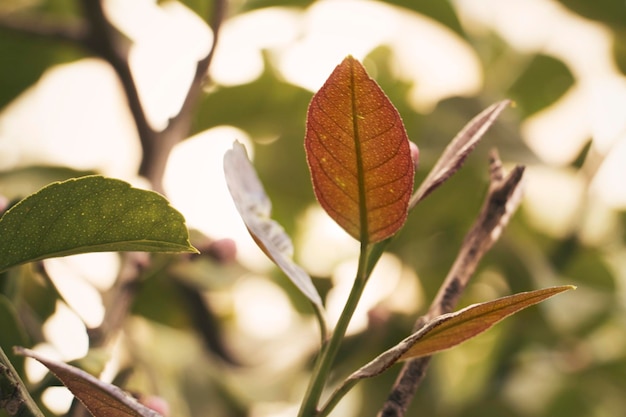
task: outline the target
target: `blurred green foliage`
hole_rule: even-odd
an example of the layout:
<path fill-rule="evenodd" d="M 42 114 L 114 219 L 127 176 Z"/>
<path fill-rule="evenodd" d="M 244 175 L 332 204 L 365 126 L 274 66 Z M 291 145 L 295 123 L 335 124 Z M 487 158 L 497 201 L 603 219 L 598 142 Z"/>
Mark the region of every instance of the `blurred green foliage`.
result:
<path fill-rule="evenodd" d="M 556 237 L 537 227 L 523 205 L 497 245 L 485 258 L 463 300 L 463 305 L 495 296 L 556 284 L 573 284 L 580 287 L 574 294 L 517 315 L 478 339 L 435 358 L 408 414 L 438 416 L 600 417 L 621 415 L 626 408 L 626 327 L 623 292 L 625 275 L 626 213 L 615 212 L 616 225 L 604 240 L 590 243 L 582 237 L 579 223 L 565 237 Z M 227 295 L 250 273 L 244 268 L 201 257 L 187 262 L 164 256 L 152 269 L 143 272 L 132 313 L 126 327 L 128 356 L 133 370 L 128 387 L 155 391 L 169 400 L 176 416 L 234 416 L 267 415 L 254 404 L 298 403 L 314 353 L 305 351 L 286 366 L 264 364 L 273 353 L 280 355 L 287 343 L 301 346 L 287 338 L 246 340 L 238 329 L 236 311 Z M 421 2 L 396 0 L 387 2 L 434 19 L 465 39 L 478 55 L 484 71 L 484 87 L 475 96 L 444 99 L 428 114 L 417 113 L 406 99 L 410 84 L 394 77 L 388 48 L 382 44 L 368 55 L 365 65 L 377 69 L 375 77 L 402 115 L 410 138 L 420 146 L 421 158 L 416 182 L 421 181 L 451 138 L 472 117 L 494 101 L 507 97 L 516 100 L 517 106 L 506 111 L 466 163 L 466 167 L 413 211 L 406 225 L 390 248 L 406 265 L 417 272 L 426 302 L 431 300 L 452 263 L 463 238 L 479 210 L 488 185 L 487 151 L 496 145 L 505 163 L 544 164 L 524 143 L 519 129 L 527 120 L 561 99 L 578 81 L 568 65 L 551 55 L 522 53 L 491 31 L 469 34 L 452 2 L 430 0 Z M 315 204 L 305 160 L 303 145 L 306 108 L 313 93 L 282 80 L 273 60 L 265 54 L 263 75 L 249 83 L 232 87 L 216 86 L 208 90 L 196 108 L 191 134 L 225 124 L 242 128 L 255 142 L 255 166 L 273 203 L 273 215 L 293 237 L 304 210 Z M 14 343 L 33 345 L 47 341 L 41 326 L 54 312 L 58 294 L 36 268 L 26 266 L 0 274 L 0 342 L 6 353 Z M 0 108 L 5 108 L 55 64 L 70 62 L 85 56 L 81 49 L 53 41 L 19 35 L 0 27 Z M 338 376 L 348 373 L 409 334 L 414 318 L 383 307 L 372 312 L 368 330 L 349 337 L 338 357 Z M 560 3 L 584 18 L 595 20 L 614 36 L 614 58 L 623 73 L 626 66 L 625 29 L 626 5 L 619 0 L 564 0 Z M 47 183 L 85 174 L 72 168 L 39 165 L 0 172 L 0 194 L 11 199 L 23 197 Z M 399 368 L 395 367 L 379 377 L 362 382 L 347 400 L 353 403 L 352 415 L 375 416 Z M 229 15 L 275 6 L 306 8 L 311 1 L 252 0 L 235 2 Z M 306 327 L 312 313 L 283 276 L 274 271 L 270 281 L 286 291 Z M 79 14 L 74 2 L 48 0 L 35 9 L 24 7 L 20 13 L 50 12 L 71 18 Z M 201 308 L 191 308 L 180 283 L 198 289 L 205 297 Z M 210 11 L 213 2 L 196 0 L 182 2 L 198 13 Z M 571 168 L 590 182 L 586 155 Z M 330 287 L 328 277 L 314 277 L 323 296 Z M 582 210 L 594 201 L 584 201 Z"/>

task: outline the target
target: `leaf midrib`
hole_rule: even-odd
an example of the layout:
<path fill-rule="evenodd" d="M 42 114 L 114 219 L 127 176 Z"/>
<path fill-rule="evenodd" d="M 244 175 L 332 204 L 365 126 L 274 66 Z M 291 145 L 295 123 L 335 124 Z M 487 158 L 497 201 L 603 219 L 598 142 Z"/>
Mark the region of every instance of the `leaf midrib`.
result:
<path fill-rule="evenodd" d="M 355 74 L 354 63 L 350 61 L 350 86 L 352 113 L 353 134 L 355 149 L 357 172 L 358 194 L 359 217 L 360 223 L 360 239 L 361 243 L 369 243 L 369 230 L 367 206 L 367 196 L 365 184 L 365 178 L 358 122 L 358 110 L 356 101 Z"/>

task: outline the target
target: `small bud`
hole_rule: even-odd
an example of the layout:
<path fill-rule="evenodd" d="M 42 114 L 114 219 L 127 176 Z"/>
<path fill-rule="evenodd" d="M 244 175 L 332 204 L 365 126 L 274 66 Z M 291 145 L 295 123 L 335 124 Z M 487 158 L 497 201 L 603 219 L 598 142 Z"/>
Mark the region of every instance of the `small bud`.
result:
<path fill-rule="evenodd" d="M 162 398 L 163 397 L 146 395 L 139 398 L 139 402 L 145 406 L 155 411 L 164 417 L 168 417 L 170 414 L 170 407 L 168 402 Z"/>
<path fill-rule="evenodd" d="M 417 145 L 413 142 L 409 141 L 411 157 L 414 165 L 415 170 L 417 171 L 419 164 L 419 149 Z"/>
<path fill-rule="evenodd" d="M 228 263 L 234 261 L 237 253 L 237 249 L 235 241 L 231 239 L 225 238 L 223 239 L 219 239 L 211 242 L 208 248 L 207 254 L 217 261 L 223 263 Z"/>

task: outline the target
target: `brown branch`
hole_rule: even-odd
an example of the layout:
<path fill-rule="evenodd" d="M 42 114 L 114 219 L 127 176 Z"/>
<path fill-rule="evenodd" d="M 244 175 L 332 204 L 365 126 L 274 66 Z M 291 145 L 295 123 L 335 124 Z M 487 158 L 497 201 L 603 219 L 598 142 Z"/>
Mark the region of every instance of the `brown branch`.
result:
<path fill-rule="evenodd" d="M 144 156 L 147 154 L 152 155 L 155 144 L 158 139 L 158 133 L 150 126 L 140 99 L 138 91 L 130 69 L 129 61 L 130 41 L 111 25 L 105 14 L 101 0 L 82 0 L 82 6 L 85 17 L 89 23 L 89 33 L 84 46 L 93 53 L 99 56 L 109 63 L 117 74 L 125 93 L 130 110 L 136 125 Z"/>
<path fill-rule="evenodd" d="M 196 74 L 179 113 L 171 119 L 166 129 L 160 132 L 155 131 L 148 123 L 130 69 L 128 58 L 130 42 L 110 24 L 105 16 L 101 1 L 82 0 L 84 12 L 90 24 L 91 30 L 88 44 L 89 48 L 109 62 L 115 70 L 122 83 L 140 136 L 143 155 L 139 173 L 149 180 L 154 190 L 163 193 L 162 180 L 168 157 L 173 146 L 187 136 L 190 129 L 193 110 L 201 94 L 203 83 L 213 56 L 225 10 L 225 0 L 214 1 L 213 25 L 214 37 L 210 51 L 197 65 Z M 141 275 L 147 266 L 147 260 L 139 253 L 129 253 L 124 258 L 124 264 L 118 276 L 115 286 L 109 295 L 109 302 L 106 309 L 106 315 L 101 326 L 90 332 L 92 346 L 102 345 L 114 333 L 119 329 L 131 306 L 138 288 Z"/>
<path fill-rule="evenodd" d="M 111 65 L 117 74 L 127 98 L 128 104 L 136 126 L 144 154 L 152 155 L 157 134 L 149 124 L 139 97 L 138 91 L 132 76 L 128 61 L 128 55 L 131 42 L 112 26 L 106 17 L 100 0 L 82 0 L 84 19 L 72 21 L 66 20 L 62 21 L 44 16 L 32 16 L 12 15 L 0 16 L 0 28 L 21 34 L 71 43 L 103 59 Z"/>
<path fill-rule="evenodd" d="M 139 173 L 149 179 L 157 191 L 163 191 L 161 182 L 169 154 L 173 147 L 188 135 L 191 129 L 193 113 L 208 78 L 208 70 L 213 59 L 219 37 L 221 26 L 226 13 L 226 0 L 213 0 L 213 17 L 210 26 L 213 32 L 212 44 L 208 53 L 197 65 L 195 74 L 189 89 L 178 114 L 170 119 L 167 127 L 161 134 L 158 143 L 148 149 L 144 149 L 144 156 L 141 163 Z"/>
<path fill-rule="evenodd" d="M 418 329 L 431 319 L 453 310 L 482 258 L 497 240 L 512 214 L 519 204 L 521 196 L 521 181 L 525 167 L 517 166 L 505 177 L 501 162 L 495 149 L 490 156 L 490 187 L 479 216 L 466 236 L 455 261 L 426 314 L 417 320 L 414 328 Z M 404 416 L 413 397 L 425 374 L 430 362 L 430 357 L 423 357 L 405 363 L 385 403 L 378 414 L 379 417 L 399 417 Z"/>
<path fill-rule="evenodd" d="M 203 87 L 208 78 L 208 71 L 214 56 L 218 41 L 222 24 L 226 13 L 226 0 L 214 0 L 213 17 L 210 26 L 213 32 L 213 37 L 211 46 L 208 55 L 198 62 L 194 78 L 178 115 L 170 119 L 170 125 L 181 123 L 180 120 L 188 118 L 194 109 Z"/>
<path fill-rule="evenodd" d="M 39 16 L 33 17 L 8 15 L 0 17 L 0 29 L 26 35 L 70 43 L 86 50 L 103 59 L 111 65 L 119 78 L 126 96 L 129 108 L 135 122 L 143 153 L 139 173 L 148 179 L 156 191 L 163 192 L 162 179 L 169 154 L 174 145 L 187 136 L 190 130 L 193 111 L 200 97 L 209 67 L 213 58 L 226 8 L 226 0 L 215 0 L 212 20 L 213 38 L 211 48 L 207 55 L 198 62 L 195 75 L 179 113 L 171 119 L 166 129 L 161 132 L 156 131 L 150 125 L 140 99 L 138 90 L 129 65 L 129 54 L 131 42 L 110 23 L 105 14 L 101 0 L 81 0 L 84 19 L 73 21 L 60 21 Z M 121 327 L 130 310 L 148 261 L 143 253 L 129 253 L 124 255 L 123 262 L 114 286 L 108 294 L 105 316 L 102 323 L 97 329 L 89 329 L 90 347 L 103 346 Z M 69 416 L 87 415 L 84 407 L 76 406 L 70 411 Z"/>
<path fill-rule="evenodd" d="M 196 72 L 179 113 L 170 119 L 167 128 L 159 132 L 152 128 L 145 113 L 129 64 L 129 54 L 131 42 L 112 25 L 105 14 L 101 0 L 81 0 L 84 19 L 73 21 L 63 21 L 43 16 L 24 16 L 10 15 L 0 16 L 0 28 L 17 33 L 67 42 L 82 48 L 102 58 L 112 66 L 121 83 L 138 132 L 143 154 L 138 173 L 148 179 L 156 191 L 163 192 L 162 179 L 167 161 L 172 148 L 190 133 L 193 111 L 201 95 L 215 51 L 221 27 L 226 11 L 226 0 L 214 0 L 211 25 L 213 32 L 212 46 L 206 56 L 197 63 Z"/>
<path fill-rule="evenodd" d="M 0 410 L 5 410 L 6 414 L 10 416 L 39 417 L 45 417 L 29 393 L 18 373 L 13 366 L 11 361 L 0 346 L 0 387 L 3 387 L 0 391 Z M 9 355 L 13 356 L 12 351 Z"/>

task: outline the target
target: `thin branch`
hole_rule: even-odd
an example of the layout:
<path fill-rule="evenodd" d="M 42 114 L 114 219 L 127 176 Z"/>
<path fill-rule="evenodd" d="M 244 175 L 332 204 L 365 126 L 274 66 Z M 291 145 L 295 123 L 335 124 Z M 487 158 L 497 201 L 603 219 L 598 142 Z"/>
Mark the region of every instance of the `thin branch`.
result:
<path fill-rule="evenodd" d="M 517 166 L 505 177 L 501 162 L 495 149 L 490 156 L 490 187 L 479 216 L 470 230 L 467 234 L 455 261 L 427 313 L 416 321 L 416 330 L 433 318 L 453 310 L 482 258 L 498 239 L 503 229 L 519 204 L 521 197 L 521 182 L 525 167 Z M 405 415 L 409 405 L 428 368 L 430 357 L 424 357 L 405 363 L 385 403 L 378 414 L 379 417 L 400 417 Z"/>
<path fill-rule="evenodd" d="M 101 0 L 82 0 L 83 12 L 89 24 L 89 33 L 85 45 L 88 49 L 105 60 L 111 65 L 119 77 L 127 99 L 129 107 L 137 128 L 144 156 L 152 154 L 158 134 L 150 125 L 147 118 L 139 96 L 138 90 L 133 78 L 129 63 L 130 41 L 121 34 L 108 20 L 105 14 Z"/>
<path fill-rule="evenodd" d="M 226 12 L 227 0 L 214 0 L 210 27 L 214 30 L 212 44 L 206 56 L 197 63 L 196 72 L 180 110 L 178 114 L 171 118 L 166 129 L 160 132 L 153 129 L 148 120 L 129 66 L 129 54 L 131 42 L 110 23 L 105 13 L 102 0 L 81 0 L 84 19 L 73 21 L 63 21 L 43 16 L 34 16 L 0 15 L 0 28 L 22 34 L 67 42 L 80 47 L 102 58 L 111 65 L 119 78 L 138 132 L 143 154 L 138 173 L 148 179 L 156 191 L 163 192 L 162 179 L 169 154 L 174 146 L 188 135 L 191 127 L 193 112 L 201 95 L 216 48 L 220 31 Z"/>
<path fill-rule="evenodd" d="M 524 170 L 524 166 L 516 166 L 505 179 L 503 168 L 497 152 L 493 150 L 490 155 L 490 187 L 479 216 L 465 238 L 455 262 L 434 300 L 428 313 L 428 320 L 453 310 L 482 257 L 488 252 L 500 236 L 502 231 L 520 202 L 521 196 L 521 181 Z"/>
<path fill-rule="evenodd" d="M 150 180 L 156 191 L 162 191 L 161 182 L 169 154 L 172 148 L 189 134 L 192 122 L 193 112 L 208 78 L 208 71 L 216 50 L 222 24 L 226 13 L 227 0 L 214 0 L 213 7 L 212 20 L 209 24 L 213 32 L 213 40 L 208 54 L 198 62 L 194 77 L 178 114 L 170 119 L 167 127 L 160 135 L 159 142 L 154 144 L 154 148 L 144 149 L 144 154 L 140 168 L 139 173 Z"/>
<path fill-rule="evenodd" d="M 207 56 L 198 63 L 195 77 L 179 114 L 173 118 L 167 128 L 161 132 L 157 132 L 149 125 L 139 98 L 138 92 L 130 70 L 128 56 L 130 45 L 128 40 L 109 23 L 104 12 L 101 1 L 82 0 L 84 12 L 91 25 L 90 49 L 101 56 L 113 66 L 123 85 L 140 136 L 143 155 L 139 173 L 149 180 L 154 190 L 163 193 L 162 182 L 163 175 L 169 154 L 174 145 L 187 136 L 191 123 L 192 111 L 202 91 L 202 85 L 214 52 L 225 8 L 225 0 L 214 1 L 214 37 L 211 49 Z M 106 309 L 106 315 L 101 326 L 90 333 L 92 345 L 101 345 L 120 327 L 131 306 L 138 287 L 141 274 L 147 266 L 146 261 L 140 254 L 131 253 L 124 256 L 124 264 L 116 281 L 116 285 L 111 292 L 111 299 Z"/>
<path fill-rule="evenodd" d="M 198 62 L 195 75 L 180 111 L 178 115 L 170 119 L 170 125 L 181 123 L 179 120 L 189 117 L 195 107 L 199 96 L 208 77 L 208 71 L 214 56 L 218 41 L 222 24 L 226 13 L 226 0 L 215 0 L 213 7 L 213 17 L 210 26 L 213 32 L 212 44 L 208 53 L 203 59 Z"/>
<path fill-rule="evenodd" d="M 66 42 L 82 48 L 91 53 L 102 58 L 112 66 L 119 78 L 126 96 L 130 110 L 136 125 L 144 154 L 152 155 L 157 133 L 150 126 L 141 103 L 136 85 L 133 78 L 128 61 L 130 42 L 112 26 L 106 17 L 100 0 L 82 0 L 84 19 L 72 21 L 67 20 L 63 21 L 43 16 L 24 16 L 10 15 L 0 16 L 0 29 L 5 29 L 21 34 Z"/>
<path fill-rule="evenodd" d="M 80 47 L 102 58 L 112 65 L 119 77 L 128 100 L 129 106 L 137 127 L 143 147 L 149 147 L 155 133 L 148 124 L 128 63 L 129 41 L 114 28 L 107 20 L 100 0 L 82 0 L 83 10 L 85 18 L 80 20 L 61 20 L 44 16 L 36 16 L 8 15 L 0 16 L 0 29 L 5 29 L 21 34 L 68 42 Z"/>
<path fill-rule="evenodd" d="M 130 68 L 129 57 L 131 42 L 112 25 L 105 14 L 102 0 L 81 0 L 84 20 L 65 22 L 39 17 L 0 16 L 0 28 L 22 34 L 71 43 L 99 56 L 111 65 L 119 78 L 126 96 L 131 113 L 135 122 L 143 153 L 139 174 L 147 178 L 156 191 L 162 191 L 162 179 L 169 154 L 174 145 L 187 136 L 190 130 L 193 111 L 201 94 L 208 70 L 214 54 L 226 8 L 226 0 L 215 0 L 212 25 L 213 37 L 211 48 L 207 55 L 198 62 L 195 75 L 179 113 L 171 119 L 167 128 L 160 133 L 150 126 Z M 116 284 L 109 294 L 105 317 L 101 326 L 89 331 L 90 347 L 102 346 L 121 326 L 130 309 L 148 261 L 144 258 L 144 254 L 130 253 L 124 256 L 124 263 L 116 280 Z M 2 407 L 17 407 L 27 400 L 28 393 L 22 388 L 23 393 L 15 401 L 11 398 L 6 401 L 2 398 Z M 4 376 L 9 368 L 0 365 L 0 377 Z M 78 407 L 70 413 L 74 416 L 79 415 L 82 411 Z M 35 407 L 30 407 L 34 416 L 39 409 Z"/>
<path fill-rule="evenodd" d="M 3 387 L 0 391 L 0 410 L 5 410 L 9 416 L 40 417 L 44 417 L 40 409 L 30 395 L 12 364 L 0 346 L 0 387 Z"/>
<path fill-rule="evenodd" d="M 424 378 L 430 362 L 431 356 L 427 356 L 413 360 L 404 364 L 385 403 L 377 415 L 379 417 L 395 417 L 404 416 L 410 403 L 413 398 L 418 387 Z"/>

